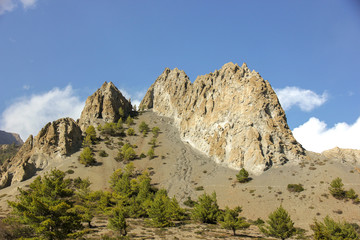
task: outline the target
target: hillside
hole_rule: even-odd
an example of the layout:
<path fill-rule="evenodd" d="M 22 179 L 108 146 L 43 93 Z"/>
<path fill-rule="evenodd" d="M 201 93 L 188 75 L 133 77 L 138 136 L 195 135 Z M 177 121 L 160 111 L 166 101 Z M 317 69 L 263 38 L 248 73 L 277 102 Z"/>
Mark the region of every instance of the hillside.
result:
<path fill-rule="evenodd" d="M 112 191 L 109 181 L 110 177 L 117 169 L 122 168 L 129 162 L 134 164 L 136 176 L 145 171 L 149 173 L 152 188 L 165 189 L 169 197 L 175 197 L 190 214 L 190 209 L 184 204 L 189 198 L 196 200 L 204 193 L 216 192 L 219 208 L 242 206 L 241 216 L 252 222 L 260 218 L 266 220 L 269 214 L 281 205 L 287 210 L 296 226 L 306 230 L 306 235 L 311 235 L 310 225 L 316 219 L 321 220 L 326 216 L 360 225 L 360 209 L 353 201 L 333 198 L 329 191 L 330 184 L 335 178 L 340 177 L 346 190 L 353 189 L 356 193 L 360 193 L 360 176 L 358 151 L 335 149 L 319 154 L 307 151 L 294 139 L 287 125 L 285 113 L 281 107 L 269 83 L 263 80 L 258 73 L 249 71 L 246 65 L 225 64 L 219 71 L 200 77 L 193 83 L 189 82 L 185 73 L 176 69 L 172 70 L 167 69 L 150 88 L 140 106 L 146 110 L 140 112 L 132 111 L 131 104 L 112 83 L 105 82 L 96 92 L 87 99 L 85 107 L 78 122 L 66 117 L 49 123 L 35 136 L 30 136 L 15 156 L 1 166 L 0 195 L 1 216 L 6 217 L 10 210 L 7 201 L 15 201 L 19 187 L 27 189 L 35 177 L 47 174 L 53 169 L 58 169 L 66 173 L 67 177 L 89 179 L 91 190 Z M 230 233 L 221 228 L 219 224 L 202 224 L 190 219 L 161 230 L 149 226 L 146 218 L 128 218 L 129 227 L 128 232 L 131 239 L 169 239 L 207 239 L 228 238 Z M 100 239 L 103 234 L 114 234 L 106 228 L 108 215 L 104 213 L 95 216 L 88 238 Z M 265 237 L 253 224 L 248 230 L 239 230 L 240 235 L 229 239 L 248 239 Z M 96 162 L 87 167 L 78 160 L 87 145 L 92 149 Z M 135 150 L 135 158 L 129 161 L 119 158 L 119 151 L 126 143 Z M 251 181 L 244 183 L 237 182 L 236 175 L 241 167 L 249 168 Z M 145 122 L 149 128 L 159 127 L 159 135 L 154 139 L 151 131 L 147 134 L 140 131 L 140 127 Z M 301 184 L 305 190 L 297 193 L 288 190 L 288 184 Z M 89 140 L 87 130 L 90 125 L 95 126 L 96 140 Z M 230 102 L 221 102 L 221 99 L 237 98 L 240 93 L 242 99 L 226 109 Z M 154 150 L 154 158 L 147 156 L 152 145 Z M 204 141 L 199 145 L 194 143 L 201 137 Z M 129 133 L 130 128 L 134 129 L 134 134 Z M 214 110 L 209 110 L 208 106 L 212 105 Z M 127 121 L 133 117 L 133 123 Z M 222 89 L 218 94 L 216 88 Z M 237 161 L 236 156 L 243 160 Z M 206 111 L 200 111 L 205 106 Z"/>

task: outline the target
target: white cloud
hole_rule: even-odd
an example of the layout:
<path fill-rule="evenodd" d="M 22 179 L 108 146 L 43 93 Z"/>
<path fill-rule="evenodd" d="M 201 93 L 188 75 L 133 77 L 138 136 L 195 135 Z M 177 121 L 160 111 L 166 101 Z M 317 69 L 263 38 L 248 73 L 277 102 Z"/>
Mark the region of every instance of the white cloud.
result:
<path fill-rule="evenodd" d="M 35 7 L 37 0 L 20 0 L 23 5 L 23 6 L 25 9 Z"/>
<path fill-rule="evenodd" d="M 13 0 L 0 0 L 0 15 L 4 14 L 5 12 L 9 12 L 13 10 L 16 6 L 16 5 Z"/>
<path fill-rule="evenodd" d="M 30 89 L 30 85 L 23 85 L 23 89 L 25 90 L 29 90 Z"/>
<path fill-rule="evenodd" d="M 314 92 L 310 90 L 303 89 L 296 87 L 286 87 L 282 89 L 275 89 L 277 95 L 281 104 L 284 109 L 285 110 L 289 110 L 292 106 L 297 106 L 303 111 L 309 112 L 310 111 L 317 107 L 321 106 L 323 104 L 327 101 L 328 97 L 327 93 L 325 92 L 321 95 L 319 95 Z"/>
<path fill-rule="evenodd" d="M 79 99 L 70 85 L 63 89 L 55 88 L 43 94 L 33 95 L 30 97 L 25 97 L 17 100 L 6 109 L 2 114 L 0 123 L 1 129 L 11 132 L 19 133 L 24 141 L 31 134 L 36 135 L 46 123 L 65 117 L 70 117 L 76 120 L 80 115 L 85 103 Z"/>
<path fill-rule="evenodd" d="M 16 3 L 20 2 L 22 5 L 24 9 L 32 8 L 36 6 L 36 4 L 37 0 L 19 0 L 21 1 L 15 0 L 0 0 L 0 15 L 4 14 L 6 12 L 10 12 L 14 10 L 17 6 L 18 4 Z"/>
<path fill-rule="evenodd" d="M 294 137 L 302 144 L 305 149 L 316 152 L 320 152 L 336 147 L 345 148 L 360 149 L 360 116 L 354 124 L 350 125 L 344 122 L 335 124 L 332 128 L 328 128 L 326 123 L 312 116 L 305 124 L 301 125 L 293 130 Z"/>

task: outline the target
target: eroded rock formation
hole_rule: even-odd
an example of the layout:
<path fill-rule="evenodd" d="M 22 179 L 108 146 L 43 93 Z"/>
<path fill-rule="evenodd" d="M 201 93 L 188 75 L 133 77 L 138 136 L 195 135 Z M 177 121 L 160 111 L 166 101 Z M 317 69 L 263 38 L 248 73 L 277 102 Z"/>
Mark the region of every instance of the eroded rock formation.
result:
<path fill-rule="evenodd" d="M 185 72 L 177 69 L 171 70 L 167 68 L 157 79 L 154 84 L 150 87 L 140 105 L 141 109 L 150 109 L 163 116 L 172 117 L 180 131 L 182 139 L 201 151 L 212 157 L 218 162 L 237 169 L 243 167 L 255 174 L 259 174 L 272 165 L 283 164 L 288 161 L 296 161 L 304 157 L 305 152 L 301 145 L 295 140 L 287 124 L 285 113 L 281 106 L 275 93 L 269 83 L 262 78 L 259 73 L 252 71 L 244 64 L 240 67 L 236 64 L 226 63 L 221 69 L 209 74 L 198 77 L 192 84 Z"/>
<path fill-rule="evenodd" d="M 65 156 L 70 155 L 80 149 L 82 141 L 82 132 L 79 126 L 70 118 L 62 118 L 46 125 L 38 134 L 35 139 L 31 134 L 15 156 L 3 165 L 1 169 L 1 173 L 0 188 L 6 187 L 13 183 L 23 181 L 35 175 L 36 171 L 42 169 L 48 165 L 50 161 L 57 159 L 61 160 Z"/>
<path fill-rule="evenodd" d="M 360 150 L 352 149 L 344 149 L 337 147 L 334 148 L 329 150 L 327 150 L 322 152 L 321 155 L 326 158 L 330 160 L 333 160 L 338 161 L 343 163 L 347 162 L 348 163 L 356 164 L 360 164 Z"/>
<path fill-rule="evenodd" d="M 132 109 L 131 103 L 128 101 L 114 85 L 112 82 L 105 82 L 96 92 L 87 98 L 86 102 L 79 121 L 80 126 L 83 131 L 90 125 L 97 125 L 97 120 L 102 119 L 107 122 L 116 122 L 120 118 L 119 111 L 119 107 L 123 108 L 124 113 L 129 113 Z"/>

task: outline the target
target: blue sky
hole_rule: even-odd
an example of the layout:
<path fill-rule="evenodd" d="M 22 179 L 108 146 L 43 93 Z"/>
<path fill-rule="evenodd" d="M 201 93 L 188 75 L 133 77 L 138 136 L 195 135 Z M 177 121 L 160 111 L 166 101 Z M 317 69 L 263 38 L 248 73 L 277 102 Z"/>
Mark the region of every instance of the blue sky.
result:
<path fill-rule="evenodd" d="M 0 0 L 0 129 L 20 133 L 24 140 L 31 133 L 36 134 L 45 123 L 66 116 L 77 118 L 87 96 L 91 95 L 105 81 L 111 81 L 136 103 L 141 99 L 147 89 L 163 71 L 165 67 L 183 69 L 193 82 L 197 76 L 211 72 L 230 61 L 239 64 L 246 62 L 250 69 L 254 69 L 275 88 L 286 111 L 289 125 L 295 136 L 307 149 L 319 151 L 336 146 L 360 149 L 360 0 L 305 0 L 297 1 L 279 0 L 237 1 L 227 0 L 169 1 L 145 0 L 141 1 L 49 0 Z"/>

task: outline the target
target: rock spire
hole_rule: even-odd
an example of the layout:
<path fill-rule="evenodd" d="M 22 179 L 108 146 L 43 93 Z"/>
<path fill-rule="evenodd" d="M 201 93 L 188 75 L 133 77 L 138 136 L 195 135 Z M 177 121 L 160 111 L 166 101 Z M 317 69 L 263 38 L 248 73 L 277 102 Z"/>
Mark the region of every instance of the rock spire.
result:
<path fill-rule="evenodd" d="M 104 84 L 93 94 L 87 98 L 86 102 L 79 121 L 79 125 L 83 131 L 90 125 L 97 125 L 97 120 L 102 119 L 106 122 L 116 122 L 120 118 L 119 113 L 119 107 L 123 108 L 125 114 L 129 113 L 132 109 L 131 103 L 121 93 L 112 82 L 104 82 Z"/>

